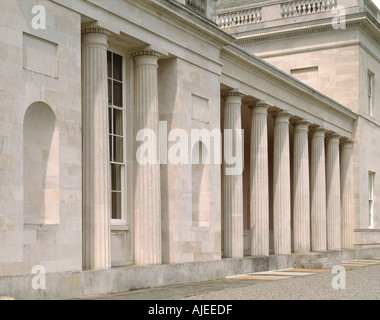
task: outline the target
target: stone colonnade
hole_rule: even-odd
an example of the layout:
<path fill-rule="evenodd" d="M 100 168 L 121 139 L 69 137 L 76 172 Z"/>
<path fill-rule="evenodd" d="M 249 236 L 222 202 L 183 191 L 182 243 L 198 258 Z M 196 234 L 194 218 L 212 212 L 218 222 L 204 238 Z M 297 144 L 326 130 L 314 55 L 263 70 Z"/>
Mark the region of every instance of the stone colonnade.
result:
<path fill-rule="evenodd" d="M 274 114 L 273 204 L 274 224 L 274 254 L 287 254 L 291 252 L 291 215 L 294 221 L 294 247 L 296 252 L 332 250 L 352 247 L 352 193 L 350 171 L 353 142 L 349 140 L 340 141 L 340 137 L 336 135 L 328 136 L 325 159 L 325 131 L 321 128 L 315 129 L 312 134 L 310 156 L 308 146 L 309 122 L 303 120 L 295 123 L 294 146 L 293 194 L 291 194 L 289 132 L 291 114 L 283 111 Z M 84 270 L 106 269 L 111 267 L 110 233 L 110 180 L 108 135 L 107 84 L 107 44 L 110 32 L 100 27 L 82 28 L 82 87 L 83 109 L 83 266 Z M 251 106 L 251 123 L 252 129 L 250 155 L 250 184 L 251 255 L 269 255 L 269 192 L 268 163 L 268 132 L 267 121 L 269 105 L 263 101 Z M 135 224 L 135 261 L 137 265 L 162 264 L 161 233 L 161 212 L 160 167 L 157 154 L 156 164 L 139 165 L 136 161 Z M 135 62 L 135 74 L 136 132 L 145 128 L 152 130 L 159 139 L 159 121 L 157 75 L 159 53 L 153 50 L 140 50 L 132 55 Z M 231 258 L 243 257 L 243 175 L 230 176 L 224 175 L 223 205 L 224 209 L 224 240 L 225 256 Z M 243 94 L 234 90 L 224 96 L 224 129 L 242 129 L 241 111 Z M 158 140 L 154 142 L 158 149 Z"/>
<path fill-rule="evenodd" d="M 351 159 L 353 147 L 353 141 L 314 125 L 304 119 L 292 121 L 296 116 L 284 111 L 270 113 L 274 120 L 273 169 L 273 214 L 274 254 L 290 254 L 292 250 L 291 218 L 293 218 L 293 234 L 294 249 L 295 253 L 306 253 L 312 251 L 338 250 L 353 247 L 353 209 L 351 203 L 352 196 Z M 268 177 L 269 164 L 268 153 L 268 131 L 267 122 L 271 106 L 262 101 L 250 106 L 251 112 L 250 171 L 250 210 L 251 256 L 269 255 L 269 201 L 270 185 Z M 240 222 L 243 218 L 243 206 L 241 194 L 229 191 L 230 186 L 224 182 L 224 214 L 225 228 L 224 233 L 225 257 L 231 258 L 244 257 L 241 249 L 243 226 Z M 241 128 L 241 123 L 236 122 L 240 117 L 243 95 L 237 96 L 234 90 L 224 95 L 224 110 L 230 108 L 232 96 L 234 96 L 234 112 L 240 116 L 231 118 L 231 113 L 224 111 L 224 120 L 225 128 L 232 129 L 227 124 L 234 122 L 234 128 Z M 225 176 L 224 181 L 235 179 L 234 186 L 237 191 L 242 189 L 240 177 L 230 178 Z M 294 126 L 293 154 L 290 154 L 290 124 Z M 232 211 L 230 203 L 239 203 Z M 240 250 L 230 251 L 236 245 Z M 291 172 L 291 156 L 293 165 Z"/>
<path fill-rule="evenodd" d="M 100 27 L 82 28 L 82 87 L 83 109 L 83 236 L 83 270 L 107 269 L 111 267 L 110 232 L 110 180 L 108 134 L 107 73 L 107 57 L 108 39 L 110 32 Z M 139 165 L 136 161 L 135 234 L 135 261 L 137 265 L 162 264 L 161 243 L 161 203 L 160 180 L 160 167 L 157 154 L 156 164 Z M 157 141 L 153 142 L 158 146 L 159 128 L 158 95 L 157 76 L 159 53 L 153 50 L 140 50 L 132 55 L 135 62 L 135 88 L 136 112 L 135 116 L 136 132 L 146 128 L 152 130 L 156 135 Z"/>

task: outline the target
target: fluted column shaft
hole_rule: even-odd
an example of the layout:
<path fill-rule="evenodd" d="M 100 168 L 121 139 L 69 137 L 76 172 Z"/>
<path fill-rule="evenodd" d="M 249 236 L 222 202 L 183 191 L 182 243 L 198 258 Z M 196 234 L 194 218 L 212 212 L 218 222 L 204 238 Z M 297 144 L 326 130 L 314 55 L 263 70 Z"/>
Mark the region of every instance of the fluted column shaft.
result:
<path fill-rule="evenodd" d="M 326 181 L 327 213 L 326 211 L 327 219 L 327 250 L 337 250 L 341 249 L 341 206 L 340 183 L 340 171 L 339 148 L 339 135 L 332 135 L 328 140 L 326 154 Z"/>
<path fill-rule="evenodd" d="M 101 28 L 94 27 L 82 29 L 82 87 L 83 137 L 83 251 L 83 270 L 89 270 L 110 268 L 110 186 L 108 132 L 107 79 L 107 40 L 109 32 Z"/>
<path fill-rule="evenodd" d="M 135 264 L 140 265 L 162 264 L 161 229 L 161 203 L 160 180 L 159 145 L 159 121 L 158 98 L 158 75 L 157 77 L 159 53 L 149 50 L 134 53 L 135 69 L 135 98 L 136 132 L 143 130 L 153 132 L 155 136 L 148 139 L 155 139 L 149 142 L 156 152 L 149 154 L 155 158 L 143 164 L 137 161 L 136 166 L 135 211 Z"/>
<path fill-rule="evenodd" d="M 341 151 L 340 155 L 341 165 L 341 197 L 342 227 L 342 248 L 347 249 L 353 248 L 354 244 L 354 234 L 353 230 L 355 221 L 353 201 L 354 194 L 353 187 L 353 164 L 352 157 L 354 142 L 351 140 L 346 140 L 341 143 Z"/>
<path fill-rule="evenodd" d="M 250 168 L 250 218 L 251 240 L 251 255 L 255 256 L 258 255 L 269 256 L 269 195 L 268 172 L 268 129 L 267 125 L 268 109 L 268 105 L 262 102 L 260 102 L 254 106 L 251 106 L 251 125 Z"/>
<path fill-rule="evenodd" d="M 321 128 L 315 130 L 313 134 L 311 144 L 310 181 L 311 203 L 311 247 L 312 251 L 326 251 L 326 187 L 325 154 L 325 130 Z"/>
<path fill-rule="evenodd" d="M 282 112 L 275 115 L 274 142 L 274 168 L 273 172 L 274 176 L 273 187 L 274 187 L 273 200 L 274 235 L 274 254 L 291 254 L 291 196 L 290 192 L 291 188 L 290 181 L 290 160 L 289 137 L 289 121 L 291 114 L 284 112 Z"/>
<path fill-rule="evenodd" d="M 309 123 L 306 121 L 300 121 L 295 123 L 294 140 L 294 150 L 293 173 L 293 212 L 294 234 L 294 252 L 310 252 L 310 198 L 309 163 L 308 140 L 308 131 Z"/>
<path fill-rule="evenodd" d="M 242 174 L 238 174 L 230 175 L 226 174 L 226 168 L 224 165 L 224 250 L 224 254 L 226 258 L 240 258 L 244 256 L 244 246 L 243 241 L 244 237 L 243 230 L 243 179 Z M 233 150 L 236 149 L 236 144 L 240 143 L 243 149 L 243 141 L 237 140 L 235 130 L 239 130 L 242 128 L 241 119 L 241 102 L 243 95 L 242 93 L 233 91 L 224 95 L 224 129 L 232 129 L 232 141 L 225 143 L 224 148 L 227 149 L 228 154 L 232 154 Z"/>

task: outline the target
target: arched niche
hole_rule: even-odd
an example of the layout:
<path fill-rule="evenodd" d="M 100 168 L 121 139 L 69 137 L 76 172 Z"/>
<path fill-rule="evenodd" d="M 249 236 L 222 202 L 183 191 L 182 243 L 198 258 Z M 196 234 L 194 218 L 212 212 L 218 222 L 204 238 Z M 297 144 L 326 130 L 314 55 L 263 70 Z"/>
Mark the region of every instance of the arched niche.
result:
<path fill-rule="evenodd" d="M 59 132 L 56 117 L 52 109 L 46 104 L 42 102 L 35 102 L 29 106 L 24 116 L 23 131 L 23 165 L 24 169 L 23 174 L 24 196 L 24 224 L 42 224 L 53 225 L 59 223 L 59 208 L 60 204 L 59 181 Z"/>
<path fill-rule="evenodd" d="M 207 162 L 209 155 L 207 148 L 203 142 L 199 141 L 194 145 L 192 152 L 192 207 L 193 227 L 210 227 L 210 166 Z"/>

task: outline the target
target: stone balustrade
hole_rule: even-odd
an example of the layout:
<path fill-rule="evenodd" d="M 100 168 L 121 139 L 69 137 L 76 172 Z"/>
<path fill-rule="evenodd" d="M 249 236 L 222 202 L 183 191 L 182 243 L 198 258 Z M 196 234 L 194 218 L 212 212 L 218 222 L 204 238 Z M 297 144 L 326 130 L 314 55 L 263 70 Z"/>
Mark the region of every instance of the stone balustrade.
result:
<path fill-rule="evenodd" d="M 207 5 L 206 1 L 192 0 L 186 0 L 186 6 L 188 7 L 195 12 L 201 15 L 205 16 L 206 14 L 206 9 Z"/>
<path fill-rule="evenodd" d="M 283 18 L 291 17 L 295 16 L 311 14 L 321 12 L 332 10 L 332 9 L 337 7 L 338 3 L 338 0 L 304 0 L 302 1 L 294 1 L 288 2 L 281 4 L 281 14 Z"/>
<path fill-rule="evenodd" d="M 251 24 L 262 21 L 262 8 L 251 8 L 245 10 L 230 12 L 222 13 L 217 15 L 217 23 L 220 28 L 226 28 L 230 27 L 246 25 Z"/>
<path fill-rule="evenodd" d="M 353 9 L 352 6 L 348 0 L 295 0 L 291 1 L 283 1 L 279 3 L 272 2 L 267 4 L 261 2 L 257 4 L 249 4 L 241 6 L 228 6 L 221 4 L 217 5 L 216 22 L 221 29 L 232 28 L 237 28 L 240 30 L 247 30 L 244 28 L 242 29 L 238 27 L 248 26 L 273 21 L 281 20 L 287 18 L 300 18 L 301 20 L 305 17 L 314 14 L 324 14 L 330 17 L 336 14 L 334 10 L 339 8 L 340 5 L 351 13 L 359 13 L 358 9 Z M 379 20 L 380 12 L 376 7 L 369 3 L 365 3 L 364 9 L 370 13 Z"/>

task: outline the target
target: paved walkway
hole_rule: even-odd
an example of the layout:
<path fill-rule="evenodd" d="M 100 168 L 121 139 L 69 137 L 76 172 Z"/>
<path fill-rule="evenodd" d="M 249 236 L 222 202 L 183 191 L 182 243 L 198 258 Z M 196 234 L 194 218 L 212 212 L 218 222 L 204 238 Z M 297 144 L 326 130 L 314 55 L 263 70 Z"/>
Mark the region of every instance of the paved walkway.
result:
<path fill-rule="evenodd" d="M 339 300 L 343 299 L 358 300 L 380 300 L 380 258 L 372 260 L 356 260 L 346 261 L 342 263 L 345 273 L 345 279 L 341 268 L 337 273 L 333 273 L 331 269 L 288 269 L 240 275 L 219 280 L 168 286 L 164 287 L 136 290 L 123 293 L 91 297 L 86 299 L 105 300 L 178 300 L 182 299 L 189 300 Z M 345 289 L 333 289 L 333 283 L 339 286 L 345 285 Z"/>

